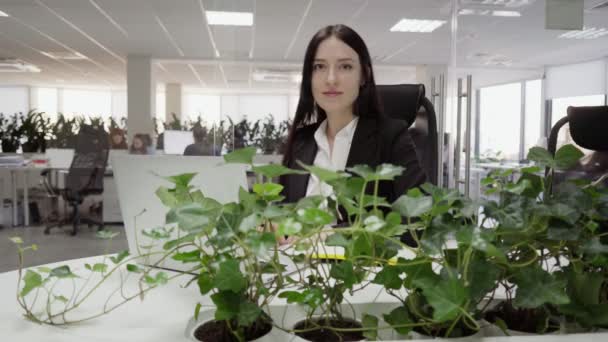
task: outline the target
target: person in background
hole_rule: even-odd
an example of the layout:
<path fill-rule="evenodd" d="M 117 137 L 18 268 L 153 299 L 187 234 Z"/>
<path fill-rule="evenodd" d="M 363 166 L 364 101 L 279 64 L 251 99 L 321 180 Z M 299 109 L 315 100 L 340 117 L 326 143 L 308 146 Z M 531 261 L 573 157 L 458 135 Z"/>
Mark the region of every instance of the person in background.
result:
<path fill-rule="evenodd" d="M 408 132 L 408 127 L 405 121 L 389 118 L 383 114 L 376 88 L 370 55 L 362 38 L 352 29 L 344 25 L 330 25 L 317 32 L 309 43 L 305 53 L 299 101 L 287 143 L 283 165 L 293 169 L 302 169 L 297 162 L 333 170 L 341 170 L 361 164 L 365 164 L 373 168 L 384 163 L 402 166 L 406 170 L 393 181 L 380 182 L 378 195 L 391 203 L 410 189 L 425 183 L 426 176 L 419 163 L 414 144 Z M 334 190 L 315 176 L 291 174 L 280 177 L 286 202 L 293 203 L 306 196 L 319 195 L 330 196 Z M 339 210 L 342 214 L 338 224 L 346 222 L 345 210 Z M 405 243 L 412 243 L 411 236 L 404 236 Z"/>
<path fill-rule="evenodd" d="M 206 129 L 199 124 L 197 124 L 193 127 L 192 134 L 193 132 L 194 143 L 187 146 L 182 154 L 185 156 L 211 156 L 216 155 L 212 144 L 207 141 L 207 134 Z"/>
<path fill-rule="evenodd" d="M 144 155 L 146 154 L 150 154 L 149 148 L 151 145 L 151 140 L 149 135 L 147 134 L 143 134 L 139 133 L 134 136 L 129 152 L 131 154 L 140 154 Z"/>
<path fill-rule="evenodd" d="M 121 129 L 117 128 L 112 128 L 109 133 L 110 137 L 110 145 L 111 149 L 128 149 L 128 147 L 125 136 L 125 131 Z"/>

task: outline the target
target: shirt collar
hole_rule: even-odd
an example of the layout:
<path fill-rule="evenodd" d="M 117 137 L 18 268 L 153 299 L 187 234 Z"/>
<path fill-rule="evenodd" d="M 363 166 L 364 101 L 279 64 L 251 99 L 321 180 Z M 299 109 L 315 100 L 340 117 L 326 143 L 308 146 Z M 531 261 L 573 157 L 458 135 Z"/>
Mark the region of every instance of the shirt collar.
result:
<path fill-rule="evenodd" d="M 354 135 L 355 129 L 356 129 L 359 118 L 360 117 L 356 116 L 351 121 L 336 134 L 336 138 L 346 138 L 351 141 Z M 327 125 L 327 119 L 325 119 L 319 126 L 315 132 L 314 137 L 317 144 L 323 148 L 328 148 L 328 141 L 326 133 Z"/>

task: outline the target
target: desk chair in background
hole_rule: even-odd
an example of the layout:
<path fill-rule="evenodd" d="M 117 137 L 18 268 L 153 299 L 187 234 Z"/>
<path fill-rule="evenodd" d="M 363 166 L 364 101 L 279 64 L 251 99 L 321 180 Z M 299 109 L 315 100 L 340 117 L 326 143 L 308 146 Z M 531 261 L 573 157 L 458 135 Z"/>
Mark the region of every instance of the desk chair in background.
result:
<path fill-rule="evenodd" d="M 89 226 L 94 225 L 98 226 L 98 230 L 103 230 L 103 223 L 89 218 L 82 218 L 79 210 L 79 206 L 87 196 L 94 195 L 98 195 L 103 193 L 103 179 L 108 160 L 109 142 L 107 134 L 103 129 L 87 125 L 81 127 L 77 137 L 77 143 L 73 158 L 68 172 L 65 178 L 65 188 L 57 188 L 49 181 L 52 170 L 48 169 L 42 172 L 45 187 L 51 196 L 60 196 L 72 207 L 72 212 L 70 217 L 59 221 L 46 227 L 44 233 L 49 234 L 51 229 L 55 227 L 60 227 L 67 224 L 71 224 L 73 228 L 70 235 L 75 235 L 78 230 L 78 226 L 82 223 L 87 223 Z"/>
<path fill-rule="evenodd" d="M 436 116 L 434 108 L 431 102 L 425 96 L 425 88 L 423 84 L 399 84 L 397 85 L 378 85 L 377 87 L 379 96 L 384 113 L 390 117 L 407 121 L 409 128 L 409 132 L 415 145 L 419 161 L 423 169 L 426 173 L 428 182 L 437 185 L 438 161 L 438 138 Z"/>
<path fill-rule="evenodd" d="M 582 158 L 579 164 L 572 169 L 558 174 L 554 174 L 552 186 L 567 179 L 574 178 L 586 178 L 591 180 L 595 180 L 608 172 L 608 140 L 605 133 L 608 132 L 608 106 L 575 107 L 571 106 L 567 108 L 567 116 L 561 119 L 552 127 L 548 141 L 548 150 L 550 154 L 554 156 L 558 148 L 558 138 L 561 129 L 568 127 L 570 138 L 577 146 L 587 150 L 586 156 Z M 608 185 L 608 181 L 604 181 L 604 185 Z"/>

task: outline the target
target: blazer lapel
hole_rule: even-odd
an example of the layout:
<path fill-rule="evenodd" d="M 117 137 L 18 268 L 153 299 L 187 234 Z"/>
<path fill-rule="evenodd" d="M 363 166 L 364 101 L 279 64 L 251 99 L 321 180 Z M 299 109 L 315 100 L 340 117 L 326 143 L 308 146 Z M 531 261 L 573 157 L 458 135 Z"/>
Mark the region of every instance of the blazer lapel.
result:
<path fill-rule="evenodd" d="M 377 147 L 378 141 L 377 122 L 375 119 L 371 118 L 360 117 L 353 138 L 346 165 L 347 168 L 355 166 L 360 164 L 364 164 L 372 166 L 376 166 L 378 158 Z"/>

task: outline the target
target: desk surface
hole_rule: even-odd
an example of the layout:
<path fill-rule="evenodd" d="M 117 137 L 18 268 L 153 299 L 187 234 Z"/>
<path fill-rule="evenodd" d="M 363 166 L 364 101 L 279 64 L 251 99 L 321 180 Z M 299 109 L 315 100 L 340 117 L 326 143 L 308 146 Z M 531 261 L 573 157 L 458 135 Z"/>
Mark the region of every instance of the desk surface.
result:
<path fill-rule="evenodd" d="M 205 308 L 212 308 L 212 303 L 210 299 L 199 294 L 196 284 L 186 288 L 181 287 L 189 280 L 185 277 L 175 279 L 167 284 L 149 292 L 144 301 L 136 299 L 108 314 L 90 321 L 63 328 L 35 324 L 25 319 L 15 297 L 17 292 L 17 271 L 0 273 L 0 329 L 3 341 L 28 341 L 63 342 L 102 341 L 106 342 L 141 341 L 189 341 L 185 336 L 186 325 L 193 315 L 195 305 L 199 301 Z M 557 342 L 608 341 L 608 333 L 594 334 L 509 337 L 490 337 L 480 338 L 479 341 L 490 342 L 527 342 Z M 391 298 L 380 293 L 380 286 L 371 285 L 364 291 L 358 292 L 356 297 L 347 297 L 353 303 L 371 302 L 375 297 L 377 302 L 385 302 Z M 103 256 L 98 256 L 44 265 L 50 267 L 67 264 L 77 274 L 84 269 L 85 262 L 91 264 L 102 261 Z M 93 297 L 91 301 L 83 306 L 83 310 L 100 308 L 106 299 Z M 107 285 L 111 287 L 119 284 L 118 277 L 110 278 Z M 71 291 L 71 284 L 68 280 L 66 285 L 58 287 L 59 290 Z M 283 304 L 283 300 L 277 299 L 274 304 Z"/>

